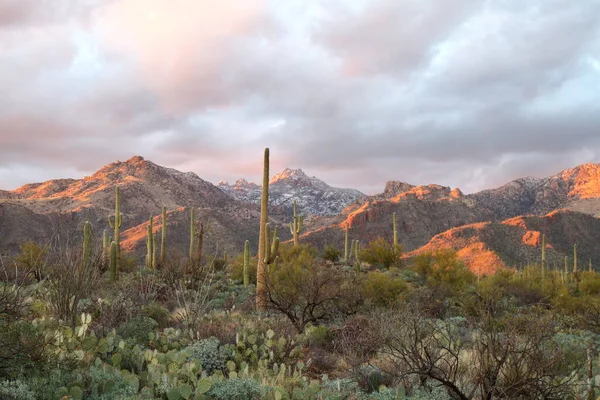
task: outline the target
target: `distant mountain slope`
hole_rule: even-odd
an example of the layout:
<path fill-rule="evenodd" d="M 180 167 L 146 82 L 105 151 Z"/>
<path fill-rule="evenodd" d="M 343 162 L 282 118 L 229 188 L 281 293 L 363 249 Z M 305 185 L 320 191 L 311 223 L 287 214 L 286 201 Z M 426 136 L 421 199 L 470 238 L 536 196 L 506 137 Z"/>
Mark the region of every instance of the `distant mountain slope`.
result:
<path fill-rule="evenodd" d="M 542 217 L 535 216 L 517 217 L 500 222 L 489 222 L 472 224 L 454 228 L 436 235 L 424 246 L 406 255 L 410 257 L 425 251 L 431 251 L 442 248 L 452 248 L 458 251 L 459 256 L 476 273 L 489 274 L 501 267 L 521 267 L 528 263 L 540 263 L 542 235 L 546 235 L 546 256 L 549 269 L 563 269 L 565 257 L 567 258 L 569 269 L 573 269 L 573 245 L 577 243 L 578 269 L 587 269 L 590 259 L 593 266 L 600 268 L 600 219 L 582 213 L 566 210 L 556 210 Z"/>
<path fill-rule="evenodd" d="M 151 216 L 160 214 L 163 205 L 173 213 L 174 221 L 168 221 L 169 226 L 174 225 L 182 232 L 180 241 L 177 233 L 173 232 L 169 236 L 174 248 L 184 249 L 189 240 L 189 220 L 187 208 L 196 207 L 198 219 L 212 220 L 212 234 L 222 250 L 237 251 L 242 248 L 245 240 L 257 241 L 259 210 L 255 205 L 236 201 L 212 184 L 203 180 L 193 173 L 185 173 L 169 168 L 162 167 L 137 156 L 123 162 L 111 163 L 90 176 L 80 179 L 63 179 L 25 185 L 13 191 L 0 193 L 0 203 L 7 211 L 0 218 L 1 233 L 0 238 L 0 248 L 6 247 L 14 249 L 20 242 L 36 238 L 48 238 L 56 233 L 56 229 L 49 229 L 47 220 L 61 216 L 70 215 L 70 236 L 80 237 L 79 229 L 85 220 L 90 220 L 98 237 L 104 229 L 108 229 L 107 216 L 114 213 L 114 188 L 119 185 L 121 192 L 121 210 L 124 215 L 123 238 L 129 241 L 128 247 L 132 250 L 144 245 L 145 237 L 132 241 L 137 236 L 127 230 L 134 230 Z M 30 226 L 32 231 L 24 230 L 18 226 Z"/>
<path fill-rule="evenodd" d="M 335 215 L 342 211 L 348 204 L 364 196 L 360 191 L 352 189 L 335 188 L 314 177 L 309 177 L 300 169 L 286 169 L 271 178 L 269 185 L 269 203 L 273 206 L 280 206 L 285 210 L 291 210 L 293 201 L 296 200 L 298 211 L 304 215 L 317 215 L 326 216 Z M 262 187 L 252 182 L 248 182 L 244 179 L 240 179 L 231 185 L 226 182 L 219 182 L 218 186 L 226 193 L 238 200 L 256 203 L 260 202 Z"/>

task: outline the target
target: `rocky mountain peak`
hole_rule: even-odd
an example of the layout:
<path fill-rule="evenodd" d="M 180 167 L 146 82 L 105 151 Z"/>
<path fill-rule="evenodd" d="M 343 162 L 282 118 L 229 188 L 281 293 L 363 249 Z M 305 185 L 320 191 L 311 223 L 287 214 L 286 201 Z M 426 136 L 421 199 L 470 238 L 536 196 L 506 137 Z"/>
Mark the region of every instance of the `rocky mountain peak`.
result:
<path fill-rule="evenodd" d="M 273 176 L 268 183 L 274 184 L 280 181 L 300 180 L 308 178 L 306 174 L 300 169 L 294 169 L 286 168 L 281 172 Z"/>
<path fill-rule="evenodd" d="M 387 181 L 383 193 L 383 197 L 393 197 L 399 194 L 412 190 L 415 186 L 405 182 L 397 181 Z"/>

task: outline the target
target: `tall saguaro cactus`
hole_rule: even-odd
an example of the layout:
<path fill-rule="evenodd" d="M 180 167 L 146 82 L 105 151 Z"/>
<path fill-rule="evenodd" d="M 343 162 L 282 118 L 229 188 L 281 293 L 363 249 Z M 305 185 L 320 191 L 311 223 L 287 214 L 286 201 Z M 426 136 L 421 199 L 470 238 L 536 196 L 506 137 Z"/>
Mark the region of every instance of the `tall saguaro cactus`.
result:
<path fill-rule="evenodd" d="M 118 186 L 115 189 L 115 215 L 111 217 L 111 216 L 108 217 L 109 225 L 114 231 L 113 237 L 113 241 L 116 245 L 116 272 L 115 279 L 118 279 L 120 264 L 120 228 L 122 227 L 123 219 L 122 213 L 120 211 L 120 190 Z M 112 262 L 112 247 L 111 249 L 111 264 Z"/>
<path fill-rule="evenodd" d="M 110 252 L 110 278 L 112 282 L 116 281 L 118 277 L 118 267 L 117 263 L 118 257 L 118 247 L 115 241 L 111 241 Z"/>
<path fill-rule="evenodd" d="M 264 262 L 265 252 L 265 243 L 269 240 L 266 234 L 268 219 L 269 176 L 269 149 L 265 148 L 264 152 L 263 177 L 261 203 L 261 211 L 259 237 L 257 273 L 256 302 L 257 310 L 262 311 L 266 310 L 267 302 L 267 292 L 268 290 L 266 282 L 266 263 Z"/>
<path fill-rule="evenodd" d="M 573 249 L 573 272 L 576 273 L 578 272 L 577 257 L 577 246 L 578 245 L 574 244 Z"/>
<path fill-rule="evenodd" d="M 360 244 L 359 240 L 355 240 L 354 245 L 355 266 L 356 271 L 359 272 L 361 271 L 361 264 L 359 256 L 360 254 Z"/>
<path fill-rule="evenodd" d="M 154 256 L 155 252 L 154 247 L 155 237 L 153 231 L 153 217 L 151 216 L 149 220 L 147 234 L 147 238 L 146 242 L 147 246 L 146 265 L 146 268 L 149 269 L 153 268 L 154 264 Z"/>
<path fill-rule="evenodd" d="M 292 233 L 293 237 L 294 247 L 297 247 L 299 244 L 299 240 L 298 238 L 303 226 L 303 216 L 298 216 L 296 212 L 296 200 L 294 200 L 293 203 L 293 222 L 290 223 L 290 232 Z"/>
<path fill-rule="evenodd" d="M 110 258 L 110 244 L 112 240 L 109 236 L 107 229 L 104 229 L 103 232 L 102 252 L 102 256 L 104 265 L 106 265 L 108 262 Z"/>
<path fill-rule="evenodd" d="M 82 268 L 86 268 L 91 264 L 92 254 L 92 225 L 90 221 L 86 221 L 84 225 L 83 247 L 82 260 Z"/>
<path fill-rule="evenodd" d="M 277 234 L 278 230 L 277 225 L 273 232 L 273 238 L 270 242 L 271 231 L 270 233 L 270 225 L 268 222 L 265 227 L 265 231 L 264 252 L 264 262 L 267 266 L 274 263 L 277 259 L 280 240 Z"/>
<path fill-rule="evenodd" d="M 194 210 L 193 206 L 190 210 L 190 238 L 189 255 L 189 259 L 190 263 L 192 263 L 194 258 L 194 249 L 195 227 L 195 223 Z"/>
<path fill-rule="evenodd" d="M 250 244 L 249 239 L 245 241 L 244 249 L 243 270 L 243 283 L 246 288 L 249 284 L 250 280 L 249 274 L 250 252 Z"/>
<path fill-rule="evenodd" d="M 344 263 L 347 263 L 349 259 L 350 255 L 348 253 L 349 247 L 348 249 L 349 243 L 348 228 L 348 224 L 346 224 L 345 228 L 345 232 L 344 251 Z"/>
<path fill-rule="evenodd" d="M 545 234 L 542 234 L 541 251 L 541 268 L 542 278 L 546 277 L 545 276 L 546 270 L 546 245 Z"/>
<path fill-rule="evenodd" d="M 166 261 L 166 240 L 167 218 L 167 213 L 166 206 L 163 206 L 162 211 L 162 215 L 161 238 L 161 244 L 160 263 L 163 267 Z"/>
<path fill-rule="evenodd" d="M 397 215 L 395 211 L 393 214 L 393 239 L 394 250 L 395 252 L 398 247 L 398 242 L 397 223 Z"/>

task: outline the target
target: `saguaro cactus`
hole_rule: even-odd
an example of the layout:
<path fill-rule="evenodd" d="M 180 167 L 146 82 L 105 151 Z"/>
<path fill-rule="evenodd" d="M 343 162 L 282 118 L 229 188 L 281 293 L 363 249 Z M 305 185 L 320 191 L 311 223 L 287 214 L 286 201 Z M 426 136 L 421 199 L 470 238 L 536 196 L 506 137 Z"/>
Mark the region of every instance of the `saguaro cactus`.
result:
<path fill-rule="evenodd" d="M 344 252 L 344 263 L 347 263 L 349 259 L 349 253 L 348 255 L 349 245 L 348 226 L 349 225 L 346 225 L 345 230 Z"/>
<path fill-rule="evenodd" d="M 117 263 L 118 257 L 118 247 L 115 241 L 111 241 L 110 252 L 110 278 L 112 282 L 116 281 L 118 278 L 118 267 Z"/>
<path fill-rule="evenodd" d="M 163 206 L 162 211 L 162 215 L 161 238 L 161 244 L 160 265 L 164 265 L 166 261 L 166 246 L 167 214 L 166 206 Z"/>
<path fill-rule="evenodd" d="M 360 244 L 359 240 L 355 240 L 354 244 L 355 262 L 355 267 L 357 272 L 360 272 L 361 270 L 361 265 L 359 256 L 360 252 Z"/>
<path fill-rule="evenodd" d="M 574 244 L 573 249 L 573 272 L 576 273 L 578 272 L 577 257 L 577 246 L 578 245 Z"/>
<path fill-rule="evenodd" d="M 103 263 L 106 265 L 110 257 L 110 244 L 112 240 L 109 236 L 107 229 L 104 229 L 103 232 L 102 254 L 103 259 Z"/>
<path fill-rule="evenodd" d="M 261 203 L 261 211 L 259 237 L 257 272 L 256 302 L 257 310 L 261 311 L 266 310 L 267 300 L 267 293 L 268 289 L 266 283 L 266 263 L 264 262 L 265 254 L 265 243 L 269 240 L 266 234 L 268 219 L 269 176 L 269 149 L 265 148 L 264 152 L 263 177 Z"/>
<path fill-rule="evenodd" d="M 249 274 L 250 252 L 250 244 L 249 240 L 245 240 L 244 251 L 243 272 L 243 283 L 245 287 L 249 285 L 250 279 Z"/>
<path fill-rule="evenodd" d="M 151 216 L 149 220 L 147 234 L 147 238 L 146 242 L 147 246 L 146 265 L 146 268 L 149 269 L 153 268 L 154 264 L 154 260 L 153 258 L 155 253 L 154 249 L 154 245 L 155 239 L 154 241 L 153 226 L 153 217 Z"/>
<path fill-rule="evenodd" d="M 84 225 L 83 247 L 82 260 L 82 268 L 88 267 L 91 263 L 92 255 L 92 225 L 90 221 L 86 221 Z"/>
<path fill-rule="evenodd" d="M 394 250 L 395 252 L 398 247 L 398 242 L 397 223 L 397 216 L 395 211 L 393 214 L 393 239 Z"/>
<path fill-rule="evenodd" d="M 296 200 L 294 200 L 293 203 L 293 220 L 290 224 L 290 232 L 292 233 L 293 237 L 294 246 L 297 247 L 299 244 L 299 240 L 298 238 L 303 226 L 303 216 L 298 216 L 296 212 Z"/>
<path fill-rule="evenodd" d="M 115 189 L 115 215 L 111 217 L 111 216 L 108 217 L 109 225 L 114 231 L 113 238 L 113 242 L 116 243 L 117 248 L 116 251 L 116 279 L 118 279 L 120 264 L 120 228 L 122 227 L 123 219 L 122 213 L 120 211 L 120 190 L 118 186 Z M 112 253 L 112 247 L 111 250 Z"/>
<path fill-rule="evenodd" d="M 268 222 L 265 227 L 264 256 L 264 264 L 268 265 L 272 264 L 276 261 L 278 254 L 278 250 L 280 241 L 277 234 L 278 229 L 276 226 L 273 232 L 273 238 L 270 242 L 270 225 Z"/>
<path fill-rule="evenodd" d="M 194 208 L 192 207 L 190 210 L 190 238 L 189 255 L 189 259 L 190 263 L 193 263 L 194 255 L 194 249 L 195 227 Z"/>
<path fill-rule="evenodd" d="M 545 234 L 542 234 L 541 251 L 541 268 L 542 278 L 546 277 L 545 276 L 546 270 L 546 247 Z"/>

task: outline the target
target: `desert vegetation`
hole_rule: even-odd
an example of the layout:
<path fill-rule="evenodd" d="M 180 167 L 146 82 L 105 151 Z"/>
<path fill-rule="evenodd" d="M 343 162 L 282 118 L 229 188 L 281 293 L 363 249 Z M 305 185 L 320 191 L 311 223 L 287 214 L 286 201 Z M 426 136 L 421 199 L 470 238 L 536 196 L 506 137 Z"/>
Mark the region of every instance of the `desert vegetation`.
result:
<path fill-rule="evenodd" d="M 148 222 L 145 261 L 120 248 L 120 231 L 123 221 L 120 189 L 115 188 L 115 209 L 104 227 L 85 222 L 76 238 L 57 233 L 49 243 L 23 242 L 18 253 L 0 252 L 0 395 L 1 399 L 527 399 L 596 399 L 600 392 L 600 275 L 577 261 L 577 246 L 563 266 L 550 268 L 547 258 L 545 236 L 541 240 L 539 261 L 517 269 L 502 268 L 492 275 L 474 275 L 453 249 L 439 248 L 406 258 L 398 238 L 396 214 L 391 215 L 393 229 L 363 243 L 353 238 L 352 228 L 343 226 L 344 249 L 329 245 L 322 250 L 302 242 L 303 219 L 293 204 L 293 219 L 289 222 L 292 241 L 280 242 L 275 224 L 268 217 L 268 149 L 265 154 L 259 249 L 251 249 L 249 242 L 235 254 L 208 251 L 210 221 L 198 220 L 190 207 L 189 231 L 189 253 L 185 257 L 169 247 L 166 210 Z"/>

